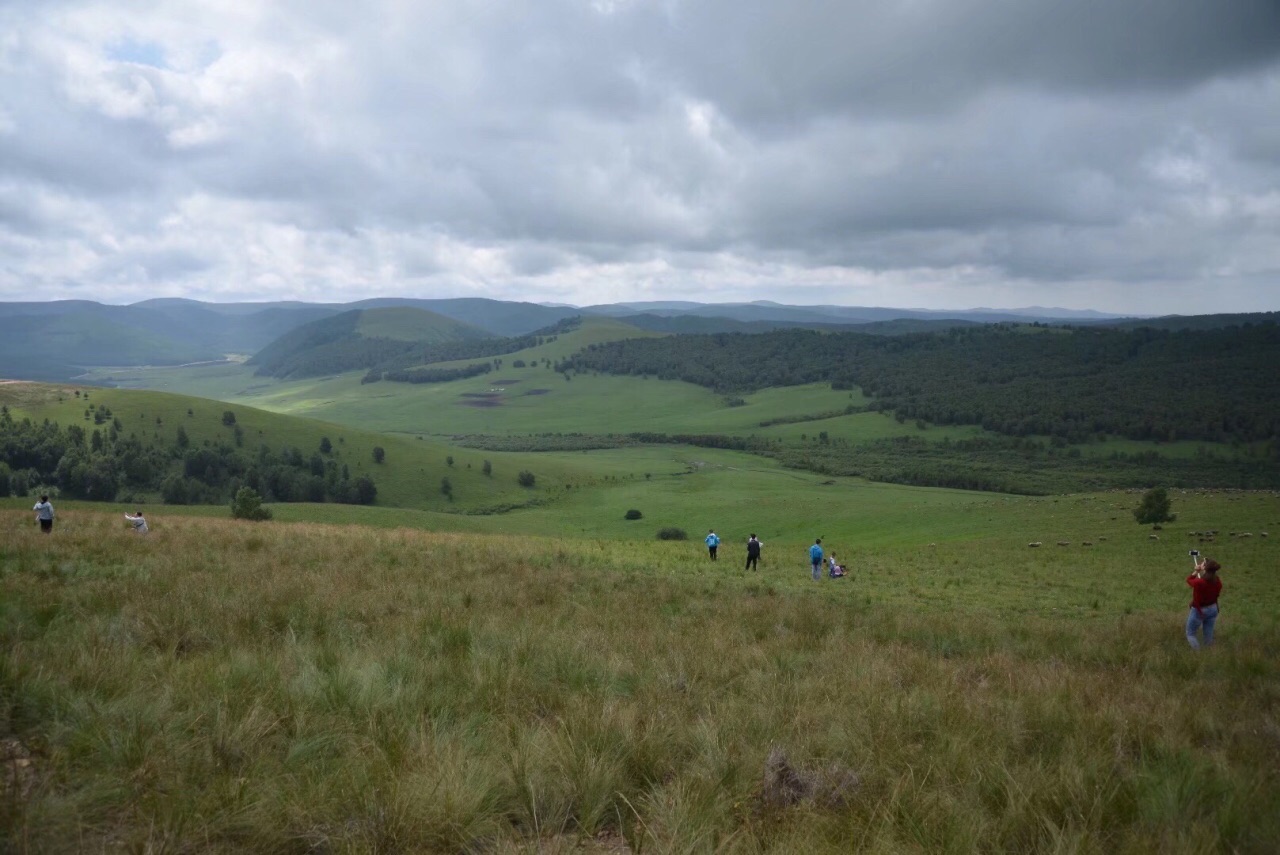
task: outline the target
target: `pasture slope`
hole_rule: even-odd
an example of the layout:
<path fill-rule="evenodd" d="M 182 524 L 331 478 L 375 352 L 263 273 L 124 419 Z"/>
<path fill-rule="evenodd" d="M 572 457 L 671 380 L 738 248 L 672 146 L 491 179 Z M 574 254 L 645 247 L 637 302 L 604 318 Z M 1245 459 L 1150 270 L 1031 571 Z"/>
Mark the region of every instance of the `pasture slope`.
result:
<path fill-rule="evenodd" d="M 109 409 L 123 436 L 136 435 L 145 443 L 173 447 L 180 426 L 187 434 L 193 448 L 207 443 L 233 445 L 238 427 L 244 452 L 252 457 L 261 444 L 275 451 L 284 446 L 296 447 L 308 456 L 316 451 L 324 438 L 330 438 L 333 459 L 349 467 L 353 477 L 368 474 L 377 484 L 381 505 L 454 513 L 473 513 L 548 501 L 559 495 L 549 485 L 591 480 L 588 472 L 572 461 L 531 461 L 529 456 L 463 449 L 404 435 L 385 435 L 362 429 L 272 413 L 241 405 L 229 405 L 206 399 L 137 390 L 19 383 L 0 385 L 0 401 L 16 419 L 29 418 L 83 426 L 87 433 L 109 430 L 113 422 L 95 425 L 90 407 Z M 518 472 L 535 462 L 534 472 L 544 476 L 545 486 L 528 489 L 517 484 Z M 452 500 L 440 492 L 441 480 L 448 476 L 453 486 Z M 372 457 L 375 445 L 385 448 L 385 462 L 377 465 Z M 223 413 L 234 413 L 234 425 L 224 423 Z M 137 502 L 155 501 L 157 497 L 138 494 Z M 490 461 L 491 475 L 483 474 L 484 461 Z"/>
<path fill-rule="evenodd" d="M 767 538 L 762 572 L 744 573 L 736 529 L 714 565 L 697 542 L 442 533 L 317 524 L 247 523 L 163 513 L 149 537 L 132 536 L 116 514 L 68 504 L 52 537 L 39 534 L 27 509 L 0 512 L 0 849 L 7 851 L 841 852 L 882 851 L 1270 852 L 1280 846 L 1280 735 L 1275 723 L 1280 672 L 1276 561 L 1280 500 L 1270 493 L 1174 493 L 1179 519 L 1153 538 L 1129 516 L 1133 494 L 940 503 L 886 524 L 867 506 L 865 523 L 828 536 L 855 571 L 844 581 L 809 581 L 800 536 Z M 1197 656 L 1181 637 L 1188 547 L 1216 528 L 1226 587 L 1217 648 Z M 782 504 L 772 512 L 796 532 L 808 523 Z M 925 501 L 927 491 L 882 487 Z"/>

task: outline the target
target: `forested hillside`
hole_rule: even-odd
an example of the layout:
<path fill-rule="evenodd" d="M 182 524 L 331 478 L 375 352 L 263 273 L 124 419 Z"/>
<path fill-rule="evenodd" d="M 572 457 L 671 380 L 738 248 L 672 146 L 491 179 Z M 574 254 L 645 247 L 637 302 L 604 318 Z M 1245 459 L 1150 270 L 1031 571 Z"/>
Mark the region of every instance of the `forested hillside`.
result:
<path fill-rule="evenodd" d="M 240 486 L 249 486 L 270 501 L 370 504 L 376 500 L 377 487 L 369 476 L 352 476 L 347 466 L 335 457 L 332 445 L 307 453 L 289 444 L 275 450 L 261 443 L 247 449 L 245 436 L 232 411 L 202 414 L 204 420 L 219 418 L 224 439 L 199 443 L 193 441 L 184 423 L 179 423 L 172 443 L 156 429 L 163 421 L 158 415 L 153 423 L 126 423 L 106 405 L 85 401 L 85 426 L 14 418 L 7 405 L 0 408 L 0 497 L 56 488 L 60 496 L 104 501 L 158 494 L 167 504 L 202 504 L 226 502 Z M 196 418 L 190 409 L 187 418 L 195 431 Z"/>
<path fill-rule="evenodd" d="M 306 324 L 291 331 L 267 346 L 250 360 L 259 375 L 287 378 L 311 377 L 373 368 L 409 356 L 425 346 L 482 340 L 491 337 L 482 330 L 420 309 L 375 309 L 371 310 L 354 310 Z"/>
<path fill-rule="evenodd" d="M 258 375 L 282 378 L 303 378 L 361 370 L 367 371 L 365 383 L 385 379 L 419 383 L 428 375 L 436 379 L 457 379 L 480 370 L 442 369 L 445 374 L 408 370 L 435 363 L 498 356 L 535 346 L 548 337 L 574 327 L 581 321 L 578 317 L 562 320 L 551 327 L 518 337 L 493 337 L 479 329 L 421 310 L 409 308 L 357 310 L 316 321 L 293 330 L 259 352 L 249 361 Z"/>
<path fill-rule="evenodd" d="M 654 340 L 629 340 L 593 345 L 557 366 L 560 371 L 595 371 L 683 380 L 728 393 L 822 381 L 838 386 L 858 386 L 875 399 L 874 407 L 894 411 L 901 419 L 920 419 L 939 424 L 976 424 L 1011 436 L 1050 435 L 1078 443 L 1104 433 L 1142 440 L 1267 441 L 1280 435 L 1280 326 L 1268 323 L 1193 332 L 1175 332 L 1153 329 L 1050 328 L 1000 325 L 894 337 L 788 330 L 757 334 L 686 335 Z"/>

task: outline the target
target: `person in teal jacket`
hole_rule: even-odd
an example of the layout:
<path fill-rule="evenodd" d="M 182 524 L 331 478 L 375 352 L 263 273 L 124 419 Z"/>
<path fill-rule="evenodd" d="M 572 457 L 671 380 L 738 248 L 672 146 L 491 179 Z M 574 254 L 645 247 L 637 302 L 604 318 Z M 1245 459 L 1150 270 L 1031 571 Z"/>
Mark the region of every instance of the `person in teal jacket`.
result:
<path fill-rule="evenodd" d="M 714 530 L 710 530 L 708 536 L 704 539 L 709 551 L 709 556 L 712 561 L 717 560 L 717 548 L 720 541 Z"/>
<path fill-rule="evenodd" d="M 819 537 L 809 549 L 809 556 L 812 568 L 812 576 L 815 581 L 820 581 L 822 578 L 822 568 L 824 553 L 821 543 L 821 539 Z"/>

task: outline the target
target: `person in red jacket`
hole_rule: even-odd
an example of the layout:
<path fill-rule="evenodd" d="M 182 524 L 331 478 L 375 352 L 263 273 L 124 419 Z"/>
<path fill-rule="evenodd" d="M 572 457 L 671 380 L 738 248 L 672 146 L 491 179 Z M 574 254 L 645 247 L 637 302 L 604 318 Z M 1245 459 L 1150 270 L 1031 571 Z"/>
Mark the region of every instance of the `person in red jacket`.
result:
<path fill-rule="evenodd" d="M 1187 584 L 1192 588 L 1193 596 L 1186 624 L 1186 638 L 1191 647 L 1198 650 L 1212 645 L 1215 624 L 1219 611 L 1218 601 L 1222 588 L 1222 584 L 1217 575 L 1221 565 L 1213 559 L 1200 557 L 1197 561 L 1195 571 L 1187 577 Z M 1203 635 L 1202 644 L 1197 638 L 1197 632 L 1202 629 Z"/>

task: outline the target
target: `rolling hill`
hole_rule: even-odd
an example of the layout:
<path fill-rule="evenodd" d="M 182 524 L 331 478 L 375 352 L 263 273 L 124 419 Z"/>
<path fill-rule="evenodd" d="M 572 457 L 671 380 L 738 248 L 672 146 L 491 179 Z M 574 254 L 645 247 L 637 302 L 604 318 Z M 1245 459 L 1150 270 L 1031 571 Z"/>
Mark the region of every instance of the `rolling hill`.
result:
<path fill-rule="evenodd" d="M 412 308 L 376 308 L 351 311 L 305 324 L 290 331 L 254 355 L 249 361 L 259 375 L 283 378 L 301 378 L 369 369 L 382 364 L 406 360 L 413 362 L 424 345 L 477 341 L 493 337 L 485 331 L 426 310 Z"/>

